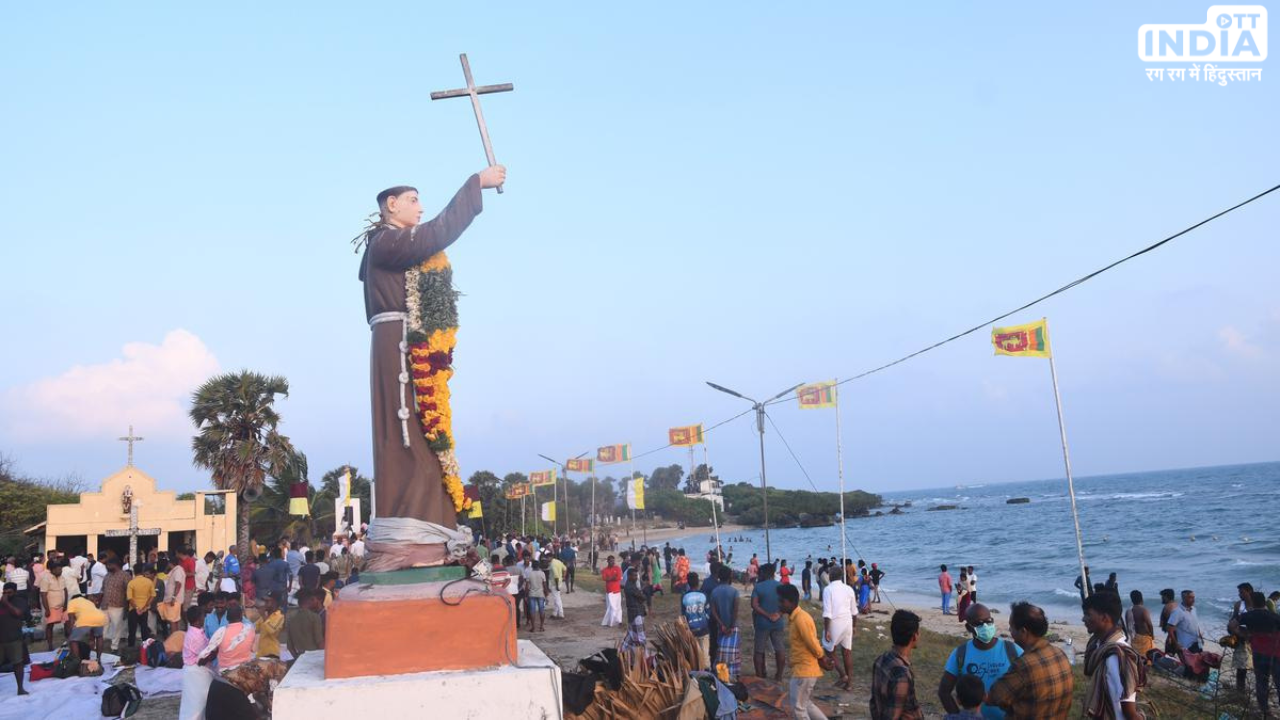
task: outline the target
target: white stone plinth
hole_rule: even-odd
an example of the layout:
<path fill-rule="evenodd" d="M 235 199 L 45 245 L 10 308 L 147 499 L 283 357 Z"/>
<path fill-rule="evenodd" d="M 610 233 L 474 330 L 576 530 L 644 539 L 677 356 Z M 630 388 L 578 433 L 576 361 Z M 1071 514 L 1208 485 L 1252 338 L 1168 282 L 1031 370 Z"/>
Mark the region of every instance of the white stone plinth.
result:
<path fill-rule="evenodd" d="M 324 674 L 324 652 L 308 652 L 298 659 L 273 694 L 273 720 L 316 720 L 320 718 L 359 718 L 374 715 L 381 718 L 529 718 L 535 720 L 561 718 L 561 680 L 559 667 L 530 641 L 518 640 L 519 666 L 508 665 L 477 670 L 432 672 L 326 680 Z M 430 647 L 422 647 L 420 652 L 434 652 Z"/>

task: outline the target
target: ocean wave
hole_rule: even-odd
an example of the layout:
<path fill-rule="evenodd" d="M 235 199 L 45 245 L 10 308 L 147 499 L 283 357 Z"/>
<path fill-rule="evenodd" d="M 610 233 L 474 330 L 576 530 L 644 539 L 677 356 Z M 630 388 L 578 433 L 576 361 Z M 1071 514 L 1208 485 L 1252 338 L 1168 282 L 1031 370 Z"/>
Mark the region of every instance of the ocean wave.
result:
<path fill-rule="evenodd" d="M 1273 565 L 1273 563 L 1261 562 L 1256 562 L 1239 559 L 1236 559 L 1233 563 L 1234 566 L 1249 567 L 1264 567 Z"/>
<path fill-rule="evenodd" d="M 1054 588 L 1055 595 L 1068 597 L 1075 598 L 1079 598 L 1079 592 L 1074 590 L 1067 590 L 1060 588 Z"/>
<path fill-rule="evenodd" d="M 1174 499 L 1183 497 L 1185 493 L 1179 492 L 1148 492 L 1144 493 L 1117 493 L 1101 495 L 1085 494 L 1077 493 L 1077 500 L 1134 500 L 1157 499 Z"/>

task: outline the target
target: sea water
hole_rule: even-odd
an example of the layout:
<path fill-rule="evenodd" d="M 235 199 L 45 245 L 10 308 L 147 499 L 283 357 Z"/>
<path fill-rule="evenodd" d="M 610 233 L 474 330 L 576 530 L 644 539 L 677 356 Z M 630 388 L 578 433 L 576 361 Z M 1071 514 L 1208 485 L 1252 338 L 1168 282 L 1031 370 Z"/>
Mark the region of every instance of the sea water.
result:
<path fill-rule="evenodd" d="M 1142 590 L 1148 607 L 1158 612 L 1160 589 L 1194 589 L 1205 636 L 1222 632 L 1241 581 L 1267 594 L 1280 588 L 1280 466 L 1279 462 L 1075 478 L 1075 487 L 1086 563 L 1093 583 L 1102 583 L 1115 571 L 1126 608 L 1130 590 Z M 886 572 L 881 595 L 936 604 L 939 565 L 946 564 L 955 580 L 961 566 L 975 565 L 980 600 L 1007 613 L 1008 604 L 1023 599 L 1044 607 L 1052 620 L 1080 624 L 1079 594 L 1074 585 L 1079 566 L 1066 479 L 984 485 L 981 481 L 940 489 L 881 493 L 887 506 L 912 502 L 903 514 L 851 519 L 847 522 L 848 556 L 876 563 Z M 785 558 L 798 577 L 806 559 L 840 554 L 839 527 L 770 530 L 774 560 Z M 757 529 L 734 534 L 746 542 L 723 540 L 726 549 L 733 545 L 733 565 L 741 569 L 755 552 L 765 562 L 764 532 Z M 697 558 L 710 547 L 706 531 L 678 540 Z M 938 505 L 958 505 L 958 510 L 928 511 Z M 1029 497 L 1029 504 L 1007 504 L 1007 499 Z"/>

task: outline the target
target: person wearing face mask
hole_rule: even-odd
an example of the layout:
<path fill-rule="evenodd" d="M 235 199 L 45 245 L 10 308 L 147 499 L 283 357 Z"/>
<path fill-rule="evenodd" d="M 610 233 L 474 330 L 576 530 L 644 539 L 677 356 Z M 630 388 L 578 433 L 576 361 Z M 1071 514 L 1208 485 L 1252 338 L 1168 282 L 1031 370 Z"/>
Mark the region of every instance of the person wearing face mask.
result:
<path fill-rule="evenodd" d="M 976 675 L 982 680 L 985 690 L 989 691 L 996 681 L 1005 675 L 1018 657 L 1022 656 L 1022 650 L 1012 641 L 999 639 L 993 616 L 984 604 L 974 603 L 968 606 L 966 617 L 966 628 L 973 638 L 953 650 L 948 659 L 938 687 L 938 697 L 948 713 L 958 713 L 962 711 L 954 695 L 958 678 L 966 674 Z M 1003 720 L 1005 713 L 1001 708 L 985 704 L 982 709 L 983 717 L 992 720 Z"/>

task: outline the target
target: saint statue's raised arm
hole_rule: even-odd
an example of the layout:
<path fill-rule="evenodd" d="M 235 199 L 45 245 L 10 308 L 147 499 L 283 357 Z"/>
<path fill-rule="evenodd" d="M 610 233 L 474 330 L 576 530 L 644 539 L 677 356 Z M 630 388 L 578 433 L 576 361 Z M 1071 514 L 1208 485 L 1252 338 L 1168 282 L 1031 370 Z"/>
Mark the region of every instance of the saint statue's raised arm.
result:
<path fill-rule="evenodd" d="M 359 276 L 364 285 L 365 312 L 372 332 L 371 394 L 374 471 L 373 517 L 368 533 L 369 571 L 378 572 L 461 561 L 471 548 L 471 530 L 458 527 L 457 514 L 467 506 L 454 450 L 448 386 L 457 326 L 456 294 L 444 250 L 457 240 L 483 208 L 481 189 L 499 187 L 505 179 L 505 169 L 497 164 L 469 177 L 438 216 L 424 223 L 417 190 L 407 186 L 392 187 L 378 194 L 378 220 L 358 239 L 365 246 Z"/>

